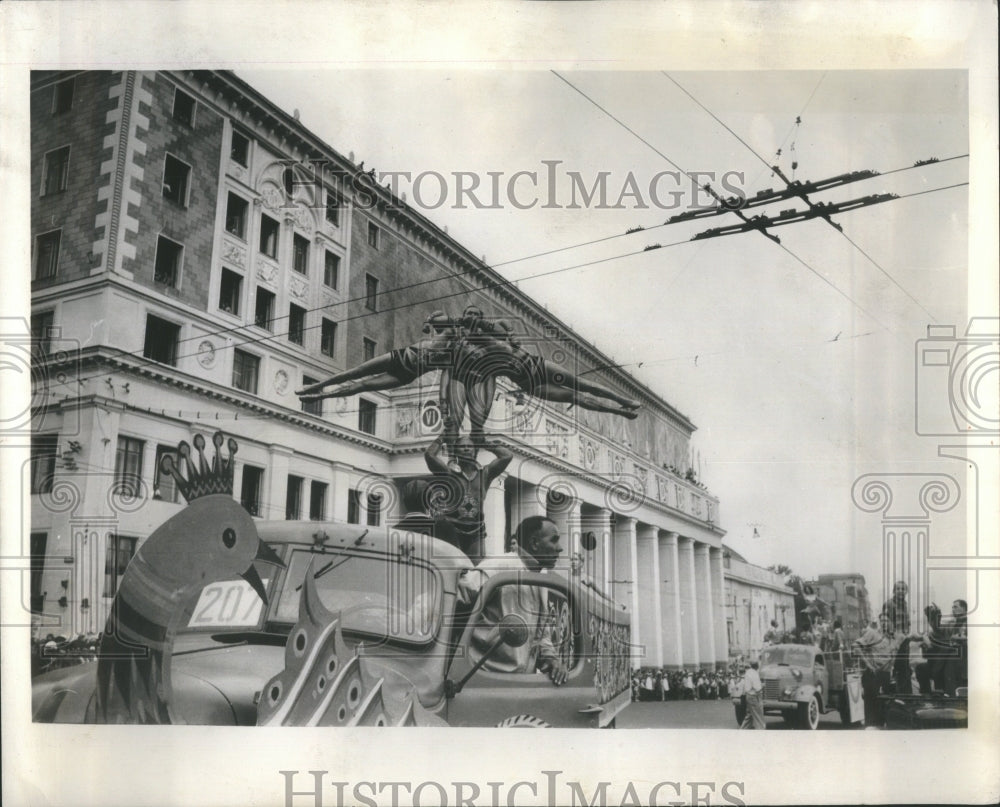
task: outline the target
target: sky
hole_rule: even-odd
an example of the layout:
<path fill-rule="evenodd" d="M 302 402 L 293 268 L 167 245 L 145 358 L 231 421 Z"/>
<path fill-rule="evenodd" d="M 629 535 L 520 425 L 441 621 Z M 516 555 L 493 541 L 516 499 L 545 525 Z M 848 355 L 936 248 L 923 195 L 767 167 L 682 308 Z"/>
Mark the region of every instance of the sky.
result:
<path fill-rule="evenodd" d="M 733 215 L 659 227 L 670 215 L 711 203 L 704 193 L 694 194 L 688 174 L 701 171 L 724 195 L 783 187 L 767 166 L 777 163 L 788 177 L 808 181 L 866 169 L 887 173 L 925 159 L 957 157 L 969 151 L 967 85 L 962 71 L 611 72 L 516 70 L 241 70 L 238 74 L 334 147 L 389 183 L 392 171 L 408 202 L 540 302 L 697 424 L 692 446 L 702 481 L 719 497 L 724 541 L 756 564 L 784 563 L 802 575 L 861 571 L 876 598 L 881 596 L 880 516 L 856 509 L 850 488 L 861 474 L 904 471 L 956 472 L 955 462 L 937 459 L 937 443 L 914 434 L 914 345 L 930 324 L 955 325 L 961 335 L 967 322 L 968 188 L 957 187 L 839 214 L 843 234 L 819 219 L 776 229 L 781 247 L 757 232 L 688 242 L 700 230 L 739 222 Z M 902 171 L 817 194 L 814 201 L 841 201 L 878 193 L 909 194 L 968 182 L 968 160 L 964 158 Z M 961 550 L 962 517 L 942 514 L 932 526 L 932 548 Z M 589 191 L 604 171 L 607 194 L 584 203 L 578 182 Z M 957 578 L 937 581 L 941 598 L 959 596 Z M 773 215 L 804 203 L 783 201 L 755 211 Z M 647 245 L 683 243 L 645 252 Z M 571 246 L 547 257 L 527 257 Z"/>

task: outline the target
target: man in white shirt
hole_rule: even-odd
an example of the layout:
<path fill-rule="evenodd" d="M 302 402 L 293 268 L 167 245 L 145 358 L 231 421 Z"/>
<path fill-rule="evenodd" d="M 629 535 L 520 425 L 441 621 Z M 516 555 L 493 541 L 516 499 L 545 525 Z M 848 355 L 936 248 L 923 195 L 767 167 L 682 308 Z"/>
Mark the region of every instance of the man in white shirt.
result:
<path fill-rule="evenodd" d="M 743 681 L 744 693 L 746 697 L 746 711 L 743 722 L 739 728 L 748 729 L 765 730 L 766 726 L 764 721 L 762 692 L 763 688 L 759 673 L 759 662 L 753 661 L 745 673 Z"/>
<path fill-rule="evenodd" d="M 495 627 L 505 614 L 519 614 L 529 628 L 529 641 L 518 647 L 502 645 L 494 650 L 484 668 L 497 672 L 544 672 L 557 687 L 567 680 L 568 671 L 552 644 L 545 588 L 526 585 L 507 585 L 484 604 L 481 624 L 473 631 L 471 649 L 474 655 L 486 652 L 497 635 Z M 542 516 L 530 516 L 521 522 L 512 541 L 514 554 L 488 560 L 462 574 L 458 582 L 458 598 L 463 604 L 471 605 L 491 573 L 503 571 L 539 571 L 553 568 L 562 550 L 559 531 L 554 522 Z"/>

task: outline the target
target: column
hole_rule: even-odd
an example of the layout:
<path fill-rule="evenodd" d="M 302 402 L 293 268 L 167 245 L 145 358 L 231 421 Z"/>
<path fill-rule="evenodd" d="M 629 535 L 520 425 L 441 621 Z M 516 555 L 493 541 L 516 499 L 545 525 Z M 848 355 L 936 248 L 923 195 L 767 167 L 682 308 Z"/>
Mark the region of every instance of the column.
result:
<path fill-rule="evenodd" d="M 696 578 L 694 551 L 694 539 L 681 536 L 678 543 L 682 644 L 684 651 L 682 663 L 684 667 L 698 667 L 700 662 Z"/>
<path fill-rule="evenodd" d="M 265 473 L 265 489 L 262 493 L 262 517 L 269 520 L 284 520 L 286 515 L 286 503 L 287 481 L 292 451 L 285 447 L 272 444 L 268 446 L 268 461 Z M 301 491 L 300 493 L 300 508 L 301 506 Z"/>
<path fill-rule="evenodd" d="M 508 474 L 502 473 L 493 482 L 487 492 L 484 508 L 484 518 L 486 534 L 485 553 L 487 557 L 499 556 L 504 553 L 506 532 L 506 514 L 505 499 Z"/>
<path fill-rule="evenodd" d="M 565 556 L 560 559 L 560 565 L 569 568 L 571 560 L 574 554 L 584 555 L 580 543 L 581 517 L 582 502 L 570 494 L 554 488 L 549 493 L 547 509 L 547 515 L 556 525 L 560 533 Z"/>
<path fill-rule="evenodd" d="M 513 485 L 513 497 L 512 501 L 510 531 L 512 535 L 523 520 L 531 516 L 547 516 L 548 487 L 533 484 L 508 476 L 507 486 Z"/>
<path fill-rule="evenodd" d="M 714 666 L 715 660 L 715 639 L 714 610 L 712 599 L 711 576 L 709 560 L 709 545 L 697 541 L 694 549 L 696 578 L 696 592 L 698 604 L 698 626 L 700 657 L 700 661 L 703 666 Z"/>
<path fill-rule="evenodd" d="M 581 519 L 581 533 L 593 532 L 596 543 L 595 548 L 591 551 L 584 551 L 584 574 L 590 577 L 594 584 L 610 597 L 611 591 L 611 511 L 604 508 L 588 506 Z"/>
<path fill-rule="evenodd" d="M 660 604 L 661 608 L 661 643 L 663 654 L 663 664 L 672 670 L 679 670 L 683 665 L 683 653 L 680 592 L 680 569 L 678 549 L 678 534 L 674 532 L 660 532 L 659 537 L 659 569 L 661 584 Z"/>
<path fill-rule="evenodd" d="M 639 637 L 633 639 L 634 643 L 641 641 L 644 646 L 645 653 L 641 661 L 642 665 L 660 667 L 663 663 L 661 608 L 661 584 L 659 554 L 658 529 L 654 526 L 643 524 L 638 528 L 636 540 L 637 550 L 637 577 L 638 585 L 634 587 L 637 597 L 633 619 L 633 624 L 639 623 Z"/>
<path fill-rule="evenodd" d="M 352 476 L 348 466 L 334 463 L 333 468 L 332 501 L 330 511 L 332 520 L 341 523 L 346 523 L 348 514 L 348 490 L 350 489 Z"/>
<path fill-rule="evenodd" d="M 614 518 L 610 578 L 610 595 L 616 606 L 629 612 L 631 625 L 630 630 L 630 661 L 633 667 L 641 665 L 643 656 L 640 650 L 644 634 L 640 621 L 638 601 L 639 589 L 636 568 L 636 523 L 634 519 L 616 514 Z"/>
<path fill-rule="evenodd" d="M 709 561 L 711 576 L 711 584 L 715 632 L 715 660 L 717 669 L 725 669 L 728 662 L 728 639 L 726 627 L 726 617 L 723 560 L 721 548 L 711 547 L 709 555 Z"/>

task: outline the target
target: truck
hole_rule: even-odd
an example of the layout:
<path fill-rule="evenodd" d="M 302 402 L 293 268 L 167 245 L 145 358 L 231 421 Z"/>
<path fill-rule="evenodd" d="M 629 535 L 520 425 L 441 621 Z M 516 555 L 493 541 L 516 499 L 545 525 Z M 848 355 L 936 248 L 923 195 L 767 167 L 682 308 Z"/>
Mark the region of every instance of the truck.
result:
<path fill-rule="evenodd" d="M 630 616 L 566 565 L 544 573 L 500 571 L 490 575 L 475 601 L 465 606 L 457 595 L 459 578 L 473 566 L 466 555 L 451 545 L 425 534 L 387 528 L 317 521 L 255 521 L 260 540 L 280 557 L 282 566 L 254 562 L 267 602 L 243 575 L 207 583 L 184 606 L 167 660 L 170 666 L 171 703 L 178 722 L 206 725 L 432 725 L 540 727 L 613 727 L 617 716 L 630 702 Z M 97 660 L 39 675 L 32 683 L 32 712 L 35 722 L 96 723 Z M 498 668 L 491 662 L 506 649 L 532 642 L 542 629 L 547 632 L 569 674 L 558 688 L 530 662 L 522 669 Z M 505 614 L 498 624 L 491 624 L 485 604 L 509 590 L 546 605 L 529 627 L 522 616 Z"/>
<path fill-rule="evenodd" d="M 779 714 L 800 729 L 816 730 L 821 715 L 830 712 L 838 712 L 844 725 L 851 725 L 863 721 L 864 713 L 860 670 L 853 667 L 850 655 L 844 651 L 824 652 L 818 646 L 810 644 L 783 643 L 765 647 L 759 658 L 761 679 L 763 686 L 763 708 L 765 714 Z"/>

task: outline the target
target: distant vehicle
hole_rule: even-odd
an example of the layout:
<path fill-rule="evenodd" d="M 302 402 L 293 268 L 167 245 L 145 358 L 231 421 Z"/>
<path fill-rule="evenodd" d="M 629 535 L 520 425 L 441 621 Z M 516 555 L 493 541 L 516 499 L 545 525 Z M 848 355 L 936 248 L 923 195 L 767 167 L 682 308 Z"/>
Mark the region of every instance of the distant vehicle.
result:
<path fill-rule="evenodd" d="M 802 729 L 816 730 L 821 714 L 833 711 L 839 713 L 844 726 L 862 721 L 864 713 L 860 671 L 848 668 L 850 657 L 841 651 L 825 653 L 815 645 L 786 643 L 765 647 L 760 656 L 760 674 L 763 685 L 763 706 L 765 714 L 780 714 L 787 721 Z"/>
<path fill-rule="evenodd" d="M 239 578 L 210 583 L 186 606 L 169 660 L 173 709 L 181 722 L 205 725 L 254 725 L 275 694 L 275 682 L 297 650 L 301 635 L 300 601 L 307 574 L 323 608 L 340 616 L 336 639 L 344 654 L 327 662 L 330 668 L 320 688 L 343 697 L 343 725 L 362 724 L 375 687 L 391 714 L 392 700 L 405 694 L 432 723 L 464 726 L 607 727 L 630 702 L 629 616 L 574 574 L 498 572 L 489 578 L 471 609 L 462 610 L 456 598 L 456 580 L 472 564 L 464 553 L 446 543 L 419 533 L 338 523 L 256 521 L 260 539 L 279 554 L 286 568 L 255 564 L 268 596 L 267 606 L 246 580 Z M 523 625 L 488 624 L 481 605 L 509 585 L 544 593 L 548 613 L 539 616 L 551 629 L 552 641 L 569 672 L 566 684 L 556 688 L 543 673 L 492 671 L 489 656 L 501 646 L 523 646 L 528 637 Z M 96 660 L 40 675 L 33 680 L 32 713 L 34 722 L 89 723 L 96 721 Z M 475 629 L 494 637 L 485 649 L 472 641 Z"/>

